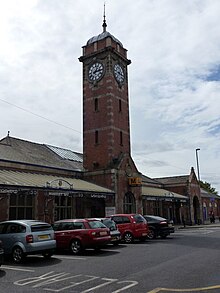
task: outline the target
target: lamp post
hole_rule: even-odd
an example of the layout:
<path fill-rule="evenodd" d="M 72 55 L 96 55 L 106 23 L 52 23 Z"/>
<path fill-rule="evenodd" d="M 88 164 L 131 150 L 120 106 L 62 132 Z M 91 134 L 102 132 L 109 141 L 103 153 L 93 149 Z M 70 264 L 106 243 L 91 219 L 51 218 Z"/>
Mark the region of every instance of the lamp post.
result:
<path fill-rule="evenodd" d="M 199 168 L 199 164 L 198 155 L 198 151 L 200 151 L 200 148 L 197 148 L 196 151 L 196 155 L 197 169 L 198 175 L 198 179 L 200 182 L 200 177 Z"/>

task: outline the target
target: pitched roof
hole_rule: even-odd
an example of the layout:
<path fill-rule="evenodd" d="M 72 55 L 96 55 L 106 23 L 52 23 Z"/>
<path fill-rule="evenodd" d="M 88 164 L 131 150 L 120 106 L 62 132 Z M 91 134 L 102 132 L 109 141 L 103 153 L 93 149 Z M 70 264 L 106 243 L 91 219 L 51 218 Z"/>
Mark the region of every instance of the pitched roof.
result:
<path fill-rule="evenodd" d="M 189 175 L 183 175 L 181 176 L 166 177 L 158 178 L 154 178 L 154 179 L 163 184 L 176 184 L 187 183 L 187 182 L 189 179 Z"/>
<path fill-rule="evenodd" d="M 160 188 L 156 188 L 152 187 L 142 186 L 142 195 L 150 197 L 167 198 L 173 198 L 185 200 L 188 199 L 187 197 L 174 192 L 170 191 Z"/>
<path fill-rule="evenodd" d="M 0 141 L 0 159 L 15 162 L 36 165 L 45 167 L 49 167 L 77 171 L 83 171 L 83 155 L 72 151 L 44 144 L 35 143 L 28 141 L 7 136 Z"/>
<path fill-rule="evenodd" d="M 201 197 L 206 198 L 212 198 L 219 199 L 220 201 L 220 196 L 219 195 L 213 194 L 201 188 L 200 187 Z"/>
<path fill-rule="evenodd" d="M 142 184 L 146 184 L 155 185 L 159 187 L 160 185 L 161 187 L 161 182 L 160 182 L 156 179 L 154 177 L 154 179 L 142 174 Z"/>
<path fill-rule="evenodd" d="M 114 191 L 90 182 L 81 179 L 68 177 L 51 175 L 45 174 L 41 174 L 30 172 L 20 171 L 6 170 L 2 169 L 4 170 L 0 170 L 0 187 L 3 188 L 27 188 L 31 187 L 32 188 L 43 188 L 61 191 L 78 192 L 84 191 L 88 192 L 109 193 L 113 194 Z"/>

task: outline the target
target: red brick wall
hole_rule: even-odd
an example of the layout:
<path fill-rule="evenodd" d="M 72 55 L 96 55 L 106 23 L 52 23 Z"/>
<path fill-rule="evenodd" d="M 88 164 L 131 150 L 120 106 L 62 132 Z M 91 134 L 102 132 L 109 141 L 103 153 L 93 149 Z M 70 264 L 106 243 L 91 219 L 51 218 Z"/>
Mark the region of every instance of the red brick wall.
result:
<path fill-rule="evenodd" d="M 90 170 L 94 170 L 93 162 L 95 161 L 99 163 L 99 168 L 106 168 L 111 163 L 113 158 L 117 158 L 122 153 L 130 153 L 130 134 L 129 117 L 128 94 L 127 84 L 125 84 L 120 88 L 112 75 L 110 77 L 106 74 L 96 87 L 95 87 L 87 81 L 84 81 L 84 91 L 83 114 L 83 142 L 84 164 L 85 169 Z M 98 131 L 99 143 L 95 145 L 95 131 Z M 95 99 L 98 98 L 98 111 L 95 111 Z M 119 111 L 119 100 L 121 100 L 121 111 Z M 120 138 L 122 132 L 122 145 Z M 105 86 L 107 82 L 109 86 Z"/>

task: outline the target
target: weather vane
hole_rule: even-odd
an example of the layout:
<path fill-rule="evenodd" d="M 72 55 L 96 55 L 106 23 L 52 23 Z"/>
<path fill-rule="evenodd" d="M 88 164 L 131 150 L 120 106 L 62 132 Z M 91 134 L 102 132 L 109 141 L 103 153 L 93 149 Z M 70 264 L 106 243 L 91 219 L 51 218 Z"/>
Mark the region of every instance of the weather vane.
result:
<path fill-rule="evenodd" d="M 104 8 L 103 21 L 103 26 L 102 24 L 103 28 L 103 32 L 106 32 L 106 26 L 107 28 L 106 20 L 105 9 L 106 1 L 104 1 Z"/>

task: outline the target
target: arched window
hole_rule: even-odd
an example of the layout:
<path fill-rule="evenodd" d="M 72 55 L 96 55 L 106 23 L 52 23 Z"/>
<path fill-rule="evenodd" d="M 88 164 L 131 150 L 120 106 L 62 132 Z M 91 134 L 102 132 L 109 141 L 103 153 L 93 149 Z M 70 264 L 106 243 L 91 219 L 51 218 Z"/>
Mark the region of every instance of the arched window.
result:
<path fill-rule="evenodd" d="M 130 192 L 127 192 L 124 197 L 124 204 L 123 202 L 124 209 L 124 213 L 134 213 L 136 212 L 136 208 L 134 195 Z"/>

